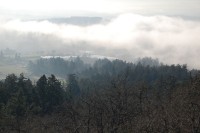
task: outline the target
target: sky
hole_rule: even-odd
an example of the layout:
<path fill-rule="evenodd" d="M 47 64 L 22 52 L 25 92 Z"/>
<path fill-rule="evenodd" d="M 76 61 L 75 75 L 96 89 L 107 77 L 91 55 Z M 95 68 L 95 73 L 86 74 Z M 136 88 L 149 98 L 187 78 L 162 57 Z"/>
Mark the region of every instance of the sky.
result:
<path fill-rule="evenodd" d="M 160 59 L 162 62 L 170 64 L 187 64 L 191 68 L 200 68 L 199 56 L 200 46 L 200 0 L 83 0 L 23 0 L 0 0 L 0 44 L 1 48 L 9 47 L 21 50 L 45 49 L 49 48 L 56 49 L 78 45 L 90 46 L 98 48 L 103 48 L 107 49 L 109 56 L 113 55 L 125 59 L 129 56 L 132 57 L 144 57 L 148 56 Z M 46 18 L 59 17 L 68 17 L 71 16 L 95 16 L 109 19 L 106 23 L 102 22 L 97 24 L 85 26 L 69 24 L 60 24 L 51 22 Z M 120 52 L 113 54 L 115 49 L 120 49 Z M 39 22 L 37 18 L 43 18 Z"/>
<path fill-rule="evenodd" d="M 124 13 L 131 13 L 149 15 L 173 15 L 180 16 L 195 17 L 199 18 L 200 10 L 200 0 L 16 0 L 0 0 L 0 8 L 1 14 L 8 15 L 19 15 L 24 16 L 28 15 L 43 16 L 58 15 L 62 16 L 81 15 L 114 15 Z"/>

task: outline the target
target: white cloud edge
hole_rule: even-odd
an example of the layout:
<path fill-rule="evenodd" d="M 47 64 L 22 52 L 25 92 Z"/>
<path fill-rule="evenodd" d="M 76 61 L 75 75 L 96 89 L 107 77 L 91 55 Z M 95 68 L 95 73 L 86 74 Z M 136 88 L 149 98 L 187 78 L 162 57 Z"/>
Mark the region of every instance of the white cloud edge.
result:
<path fill-rule="evenodd" d="M 181 18 L 161 16 L 145 16 L 134 14 L 123 14 L 112 20 L 107 24 L 98 24 L 86 27 L 82 26 L 63 24 L 58 24 L 52 23 L 48 21 L 24 21 L 18 20 L 0 21 L 0 31 L 14 31 L 17 33 L 24 33 L 22 34 L 34 33 L 54 35 L 61 39 L 63 41 L 77 42 L 80 41 L 92 42 L 93 45 L 106 47 L 113 48 L 125 48 L 134 56 L 142 57 L 147 56 L 158 58 L 163 61 L 167 63 L 179 63 L 183 64 L 187 63 L 190 67 L 200 68 L 200 62 L 198 62 L 199 53 L 200 47 L 200 40 L 199 36 L 200 32 L 200 21 L 185 20 Z"/>

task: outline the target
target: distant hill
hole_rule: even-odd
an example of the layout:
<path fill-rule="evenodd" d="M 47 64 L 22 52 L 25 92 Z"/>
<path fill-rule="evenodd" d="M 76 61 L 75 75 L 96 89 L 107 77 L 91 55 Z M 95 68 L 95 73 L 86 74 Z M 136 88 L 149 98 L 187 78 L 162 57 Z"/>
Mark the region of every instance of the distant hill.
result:
<path fill-rule="evenodd" d="M 92 17 L 76 16 L 71 16 L 73 17 L 59 18 L 54 18 L 46 19 L 51 22 L 56 23 L 63 24 L 61 23 L 65 24 L 69 24 L 78 25 L 85 26 L 94 24 L 98 24 L 98 23 L 102 22 L 103 19 L 100 17 Z"/>

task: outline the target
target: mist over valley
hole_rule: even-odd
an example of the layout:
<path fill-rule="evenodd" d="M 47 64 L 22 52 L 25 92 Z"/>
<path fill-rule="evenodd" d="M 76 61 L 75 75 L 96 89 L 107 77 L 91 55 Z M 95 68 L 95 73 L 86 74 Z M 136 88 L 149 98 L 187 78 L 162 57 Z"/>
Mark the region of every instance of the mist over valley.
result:
<path fill-rule="evenodd" d="M 20 0 L 14 1 L 12 0 L 0 1 L 0 122 L 0 133 L 105 133 L 200 133 L 200 63 L 199 59 L 200 43 L 200 0 L 100 0 L 50 0 Z"/>

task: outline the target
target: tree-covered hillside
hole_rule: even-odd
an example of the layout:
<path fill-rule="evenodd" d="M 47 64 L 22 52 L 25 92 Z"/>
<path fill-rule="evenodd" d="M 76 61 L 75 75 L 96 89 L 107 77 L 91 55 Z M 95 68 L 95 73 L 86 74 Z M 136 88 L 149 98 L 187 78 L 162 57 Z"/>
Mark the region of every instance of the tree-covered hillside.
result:
<path fill-rule="evenodd" d="M 153 133 L 168 132 L 172 133 L 183 132 L 192 132 L 196 133 L 200 132 L 200 76 L 197 71 L 189 71 L 185 65 L 145 65 L 139 62 L 137 64 L 129 63 L 119 60 L 115 60 L 111 61 L 106 59 L 97 61 L 92 65 L 85 64 L 79 59 L 71 61 L 67 61 L 60 59 L 51 59 L 49 60 L 39 60 L 34 66 L 33 72 L 37 70 L 37 74 L 44 73 L 54 73 L 60 76 L 66 76 L 66 82 L 61 82 L 53 74 L 48 77 L 44 75 L 40 77 L 37 81 L 32 81 L 23 75 L 17 76 L 13 74 L 7 76 L 6 79 L 0 82 L 0 132 L 22 133 L 26 132 L 31 133 L 57 132 L 68 133 L 121 133 L 123 132 L 130 133 L 134 132 L 139 133 Z"/>

